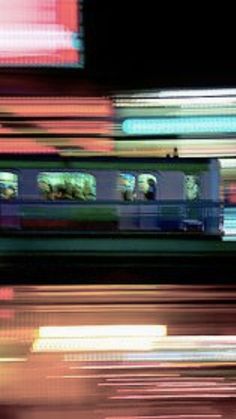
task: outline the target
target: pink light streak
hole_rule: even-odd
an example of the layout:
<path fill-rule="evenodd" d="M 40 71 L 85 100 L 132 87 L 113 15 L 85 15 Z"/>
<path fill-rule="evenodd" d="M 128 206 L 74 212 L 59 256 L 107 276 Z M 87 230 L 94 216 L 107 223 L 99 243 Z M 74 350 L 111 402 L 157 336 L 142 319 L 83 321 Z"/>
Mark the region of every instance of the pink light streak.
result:
<path fill-rule="evenodd" d="M 4 0 L 0 0 L 0 64 L 26 65 L 33 64 L 76 64 L 78 59 L 78 52 L 73 42 L 74 36 L 78 30 L 77 23 L 77 0 L 12 0 L 8 2 Z"/>

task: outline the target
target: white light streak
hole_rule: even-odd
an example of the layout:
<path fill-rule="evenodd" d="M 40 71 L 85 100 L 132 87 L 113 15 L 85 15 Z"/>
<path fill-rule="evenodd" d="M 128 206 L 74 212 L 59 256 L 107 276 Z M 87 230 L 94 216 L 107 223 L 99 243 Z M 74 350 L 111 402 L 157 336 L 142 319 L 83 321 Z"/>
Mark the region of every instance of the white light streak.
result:
<path fill-rule="evenodd" d="M 230 159 L 219 159 L 221 167 L 222 168 L 236 168 L 236 159 L 234 158 Z M 235 155 L 236 153 L 236 144 L 235 146 Z"/>
<path fill-rule="evenodd" d="M 67 326 L 63 327 L 57 326 L 44 326 L 39 328 L 39 338 L 82 338 L 92 338 L 90 339 L 108 337 L 110 338 L 115 337 L 136 337 L 161 337 L 167 335 L 167 327 L 164 325 L 102 325 L 90 326 L 84 325 L 86 326 Z"/>
<path fill-rule="evenodd" d="M 13 357 L 11 358 L 0 358 L 0 363 L 9 363 L 14 362 L 12 363 L 19 362 L 26 362 L 27 360 L 27 358 L 22 358 L 18 357 L 20 358 L 16 357 L 15 358 Z"/>
<path fill-rule="evenodd" d="M 29 30 L 23 28 L 19 26 L 12 27 L 12 25 L 8 28 L 0 28 L 0 48 L 1 54 L 5 56 L 14 54 L 14 56 L 20 56 L 23 52 L 25 56 L 25 54 L 29 53 L 34 54 L 40 51 L 49 51 L 60 49 L 72 49 L 72 33 L 67 30 L 65 31 L 62 26 L 56 25 L 43 25 L 42 31 L 32 26 Z"/>
<path fill-rule="evenodd" d="M 201 89 L 181 90 L 183 89 L 175 90 L 165 90 L 157 92 L 156 93 L 157 96 L 161 98 L 176 97 L 204 97 L 202 96 L 210 97 L 231 96 L 236 96 L 236 88 L 230 88 L 228 89 Z M 154 91 L 153 94 L 155 94 Z"/>

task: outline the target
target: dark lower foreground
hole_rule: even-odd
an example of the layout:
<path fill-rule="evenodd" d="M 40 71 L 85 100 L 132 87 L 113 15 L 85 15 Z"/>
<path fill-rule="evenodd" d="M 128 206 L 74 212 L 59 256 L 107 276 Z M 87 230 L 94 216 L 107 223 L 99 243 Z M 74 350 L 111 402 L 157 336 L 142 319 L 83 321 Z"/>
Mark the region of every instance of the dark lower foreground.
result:
<path fill-rule="evenodd" d="M 42 235 L 36 234 L 28 235 L 24 234 L 23 236 L 14 234 L 0 236 L 0 256 L 33 254 L 81 255 L 100 256 L 104 255 L 111 256 L 130 256 L 135 255 L 139 256 L 156 255 L 194 255 L 213 254 L 217 255 L 222 254 L 232 254 L 236 249 L 236 241 L 223 241 L 221 237 L 217 236 L 211 236 L 203 237 L 199 235 L 194 235 L 184 236 L 180 234 L 159 235 L 155 233 L 137 234 L 132 233 L 120 235 L 108 234 L 97 235 L 91 234 L 76 234 L 72 236 L 60 235 L 50 235 L 46 234 Z"/>
<path fill-rule="evenodd" d="M 181 253 L 181 255 L 168 253 L 140 254 L 134 251 L 133 254 L 113 255 L 107 254 L 95 255 L 85 254 L 35 253 L 26 252 L 21 254 L 6 254 L 0 256 L 0 276 L 2 284 L 15 284 L 30 285 L 37 284 L 41 285 L 72 284 L 82 285 L 103 284 L 111 285 L 118 284 L 180 284 L 188 285 L 195 284 L 235 284 L 235 252 L 223 253 L 210 252 L 197 254 Z"/>
<path fill-rule="evenodd" d="M 37 419 L 74 418 L 106 419 L 234 419 L 236 415 L 235 389 L 236 385 L 236 286 L 210 286 L 136 285 L 115 286 L 29 286 L 1 287 L 0 330 L 1 351 L 0 356 L 1 377 L 0 386 L 0 419 Z"/>
<path fill-rule="evenodd" d="M 118 406 L 110 407 L 104 407 L 97 409 L 92 409 L 91 404 L 82 406 L 70 404 L 50 406 L 46 405 L 17 406 L 0 406 L 1 419 L 63 419 L 66 417 L 69 419 L 78 419 L 78 417 L 82 419 L 234 419 L 236 414 L 236 410 L 234 401 L 224 400 L 219 399 L 214 402 L 207 402 L 200 398 L 195 401 L 191 400 L 186 402 L 180 399 L 176 402 L 170 399 L 167 401 L 156 403 L 152 401 L 137 407 L 137 403 L 129 403 L 129 406 L 125 406 L 120 408 Z"/>
<path fill-rule="evenodd" d="M 8 234 L 0 238 L 0 276 L 2 282 L 16 284 L 104 284 L 140 284 L 145 283 L 149 284 L 174 283 L 178 284 L 225 283 L 233 283 L 235 276 L 235 258 L 236 242 L 224 242 L 219 238 L 210 237 L 203 239 L 199 236 L 192 235 L 187 237 L 173 236 L 157 236 L 153 234 L 127 234 L 123 236 L 111 235 L 101 235 L 94 237 L 87 234 L 70 236 L 62 235 L 36 235 L 20 236 Z"/>

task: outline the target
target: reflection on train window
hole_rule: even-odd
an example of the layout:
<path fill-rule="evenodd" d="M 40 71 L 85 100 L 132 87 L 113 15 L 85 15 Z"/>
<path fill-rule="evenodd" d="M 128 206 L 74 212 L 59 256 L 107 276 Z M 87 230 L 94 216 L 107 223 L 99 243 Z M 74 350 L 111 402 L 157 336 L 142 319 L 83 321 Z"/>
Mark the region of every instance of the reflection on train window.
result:
<path fill-rule="evenodd" d="M 156 177 L 154 175 L 150 174 L 142 174 L 138 176 L 138 185 L 139 191 L 141 194 L 141 198 L 146 199 L 144 200 L 152 201 L 156 199 L 157 183 Z"/>
<path fill-rule="evenodd" d="M 117 188 L 121 195 L 121 198 L 125 201 L 134 201 L 135 199 L 135 176 L 131 174 L 127 173 L 121 173 L 118 178 L 118 183 Z"/>
<path fill-rule="evenodd" d="M 51 200 L 92 200 L 96 199 L 96 180 L 94 176 L 90 174 L 85 173 L 53 172 L 45 172 L 39 174 L 38 179 L 38 186 L 41 194 L 44 199 Z"/>
<path fill-rule="evenodd" d="M 11 200 L 17 197 L 18 195 L 18 176 L 15 174 L 8 172 L 0 172 L 0 198 L 6 200 Z"/>
<path fill-rule="evenodd" d="M 185 194 L 187 199 L 190 200 L 195 200 L 199 198 L 200 196 L 200 185 L 198 176 L 190 175 L 186 175 L 185 178 Z"/>

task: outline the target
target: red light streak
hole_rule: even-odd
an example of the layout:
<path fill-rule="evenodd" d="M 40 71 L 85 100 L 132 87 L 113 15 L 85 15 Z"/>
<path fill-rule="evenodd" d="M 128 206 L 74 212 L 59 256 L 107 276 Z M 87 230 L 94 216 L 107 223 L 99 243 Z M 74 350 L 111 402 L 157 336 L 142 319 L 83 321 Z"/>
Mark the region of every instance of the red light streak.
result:
<path fill-rule="evenodd" d="M 0 287 L 0 301 L 12 301 L 14 298 L 14 291 L 12 287 Z"/>
<path fill-rule="evenodd" d="M 0 319 L 13 319 L 15 315 L 15 311 L 10 309 L 0 309 Z"/>

